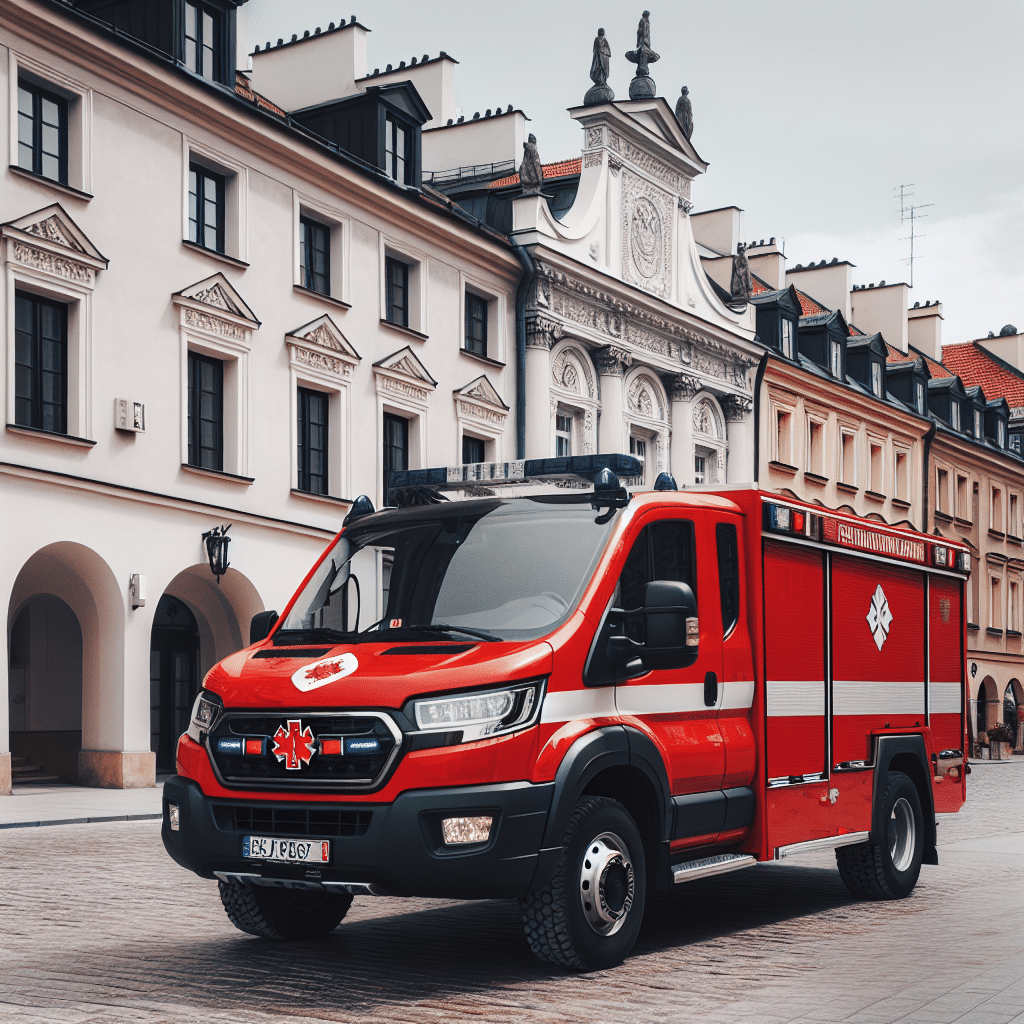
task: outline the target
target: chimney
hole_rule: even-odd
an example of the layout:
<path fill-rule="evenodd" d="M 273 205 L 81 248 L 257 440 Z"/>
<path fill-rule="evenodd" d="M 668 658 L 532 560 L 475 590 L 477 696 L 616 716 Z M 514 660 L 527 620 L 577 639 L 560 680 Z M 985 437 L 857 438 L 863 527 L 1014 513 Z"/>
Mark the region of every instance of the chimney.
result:
<path fill-rule="evenodd" d="M 828 264 L 823 260 L 816 264 L 798 265 L 786 271 L 784 286 L 794 285 L 826 308 L 840 311 L 849 324 L 851 320 L 850 294 L 852 286 L 852 274 L 853 264 L 833 258 Z"/>
<path fill-rule="evenodd" d="M 785 267 L 786 259 L 776 244 L 775 238 L 771 238 L 767 243 L 763 241 L 748 243 L 746 252 L 752 273 L 761 278 L 771 289 L 778 290 L 786 287 L 786 271 Z"/>
<path fill-rule="evenodd" d="M 735 254 L 738 244 L 742 237 L 742 208 L 731 206 L 692 214 L 689 219 L 694 238 L 697 243 L 722 255 L 730 256 Z"/>
<path fill-rule="evenodd" d="M 887 342 L 904 354 L 908 354 L 908 318 L 907 309 L 909 286 L 904 282 L 888 285 L 882 280 L 878 285 L 858 286 L 850 296 L 852 307 L 852 322 L 865 333 L 881 332 Z"/>
<path fill-rule="evenodd" d="M 258 46 L 252 55 L 251 83 L 254 89 L 289 112 L 351 95 L 359 91 L 356 82 L 367 75 L 367 30 L 353 19 L 336 27 L 332 21 L 326 31 L 318 28 L 312 34 L 307 30 L 301 37 L 293 35 L 290 41 L 279 39 L 275 45 Z"/>
<path fill-rule="evenodd" d="M 456 117 L 454 71 L 457 61 L 442 50 L 440 55 L 432 59 L 425 55 L 393 70 L 380 72 L 377 68 L 362 80 L 356 81 L 355 88 L 363 92 L 367 87 L 411 81 L 420 97 L 430 112 L 432 119 L 424 124 L 424 129 L 444 127 L 448 120 Z M 423 170 L 440 169 L 429 167 L 424 161 Z M 427 158 L 427 147 L 424 146 L 423 159 Z M 445 163 L 444 168 L 460 165 Z M 474 160 L 461 162 L 491 162 Z M 521 157 L 521 148 L 515 155 Z"/>
<path fill-rule="evenodd" d="M 940 301 L 920 303 L 916 303 L 907 312 L 907 327 L 909 344 L 934 359 L 941 361 L 942 346 L 941 337 L 942 308 Z"/>
<path fill-rule="evenodd" d="M 1019 369 L 1024 369 L 1024 333 L 1018 332 L 1016 326 L 1008 324 L 1003 327 L 996 336 L 994 331 L 992 336 L 978 340 L 985 349 Z"/>
<path fill-rule="evenodd" d="M 489 116 L 482 114 L 479 118 L 460 120 L 456 123 L 446 124 L 437 118 L 428 124 L 435 126 L 427 130 L 426 125 L 422 138 L 422 167 L 424 172 L 438 172 L 473 166 L 484 166 L 511 161 L 517 168 L 522 159 L 523 145 L 527 138 L 526 124 L 528 119 L 523 112 L 509 108 Z M 510 168 L 509 173 L 514 173 L 515 168 Z"/>

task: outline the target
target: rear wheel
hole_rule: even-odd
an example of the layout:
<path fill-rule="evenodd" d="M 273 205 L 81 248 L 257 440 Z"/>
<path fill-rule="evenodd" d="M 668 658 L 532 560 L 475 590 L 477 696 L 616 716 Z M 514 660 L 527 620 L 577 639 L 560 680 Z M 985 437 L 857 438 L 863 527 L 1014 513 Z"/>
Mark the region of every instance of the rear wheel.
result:
<path fill-rule="evenodd" d="M 899 899 L 908 896 L 914 888 L 918 879 L 923 856 L 924 824 L 919 795 L 911 779 L 900 771 L 889 772 L 882 795 L 882 819 L 885 823 L 885 834 L 867 843 L 836 849 L 836 857 L 841 877 L 853 896 L 869 899 Z"/>
<path fill-rule="evenodd" d="M 609 968 L 619 964 L 629 953 L 637 937 L 643 914 L 646 888 L 645 862 L 641 838 L 632 818 L 621 804 L 606 797 L 586 797 L 578 803 L 569 821 L 561 857 L 551 880 L 544 889 L 519 900 L 525 929 L 532 951 L 542 960 L 582 970 Z"/>
<path fill-rule="evenodd" d="M 219 881 L 219 891 L 226 913 L 233 924 L 242 931 L 262 937 L 278 940 L 287 940 L 322 937 L 338 926 L 351 905 L 353 898 L 349 893 L 334 894 L 321 890 L 307 890 L 276 888 L 252 885 L 248 880 L 233 879 L 228 882 Z"/>

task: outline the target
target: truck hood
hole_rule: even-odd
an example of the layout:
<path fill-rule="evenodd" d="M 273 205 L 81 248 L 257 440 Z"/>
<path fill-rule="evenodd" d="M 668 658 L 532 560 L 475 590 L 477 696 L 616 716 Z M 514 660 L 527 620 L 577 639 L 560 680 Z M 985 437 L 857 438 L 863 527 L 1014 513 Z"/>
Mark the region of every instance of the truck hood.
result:
<path fill-rule="evenodd" d="M 209 671 L 203 687 L 219 695 L 228 708 L 261 708 L 304 709 L 374 707 L 400 708 L 410 697 L 453 690 L 481 689 L 550 674 L 554 654 L 547 641 L 503 642 L 398 642 L 325 645 L 312 655 L 267 644 L 229 656 Z"/>

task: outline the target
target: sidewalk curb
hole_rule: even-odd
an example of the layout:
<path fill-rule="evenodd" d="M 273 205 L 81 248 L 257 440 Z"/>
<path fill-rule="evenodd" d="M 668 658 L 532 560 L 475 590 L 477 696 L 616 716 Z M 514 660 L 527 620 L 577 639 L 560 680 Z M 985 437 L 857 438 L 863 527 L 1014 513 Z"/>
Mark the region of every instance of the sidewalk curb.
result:
<path fill-rule="evenodd" d="M 0 823 L 0 830 L 4 829 L 94 823 L 153 820 L 160 820 L 164 816 L 160 813 L 155 814 L 143 814 L 103 816 L 63 819 L 6 823 Z"/>

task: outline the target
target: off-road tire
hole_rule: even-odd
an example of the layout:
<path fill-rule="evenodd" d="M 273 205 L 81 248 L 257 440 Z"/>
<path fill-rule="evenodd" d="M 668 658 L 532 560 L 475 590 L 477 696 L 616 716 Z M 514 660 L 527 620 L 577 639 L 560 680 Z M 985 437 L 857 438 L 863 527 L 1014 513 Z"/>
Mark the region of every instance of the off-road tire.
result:
<path fill-rule="evenodd" d="M 836 858 L 841 878 L 852 895 L 861 899 L 884 900 L 902 899 L 910 895 L 917 882 L 922 862 L 924 838 L 924 821 L 917 789 L 909 777 L 897 770 L 888 774 L 881 796 L 882 808 L 881 820 L 885 823 L 886 833 L 869 842 L 838 848 Z M 898 830 L 897 818 L 907 819 L 913 822 L 913 834 L 906 842 L 905 860 L 910 861 L 902 869 L 894 861 L 891 847 L 894 837 L 894 829 Z M 897 861 L 902 844 L 897 834 Z"/>
<path fill-rule="evenodd" d="M 323 891 L 272 888 L 252 885 L 248 880 L 233 879 L 229 882 L 219 881 L 220 896 L 228 917 L 237 928 L 246 933 L 274 940 L 287 940 L 316 938 L 327 934 L 338 926 L 352 904 L 353 896 L 347 893 L 336 894 Z"/>
<path fill-rule="evenodd" d="M 531 950 L 543 961 L 583 971 L 609 968 L 620 964 L 633 947 L 642 921 L 646 891 L 646 876 L 643 846 L 638 829 L 623 805 L 607 797 L 585 797 L 576 805 L 566 830 L 562 853 L 552 878 L 543 889 L 519 900 L 524 927 Z M 600 935 L 588 921 L 578 887 L 588 851 L 592 850 L 594 842 L 604 835 L 622 840 L 633 870 L 633 896 L 622 923 L 613 934 Z"/>

